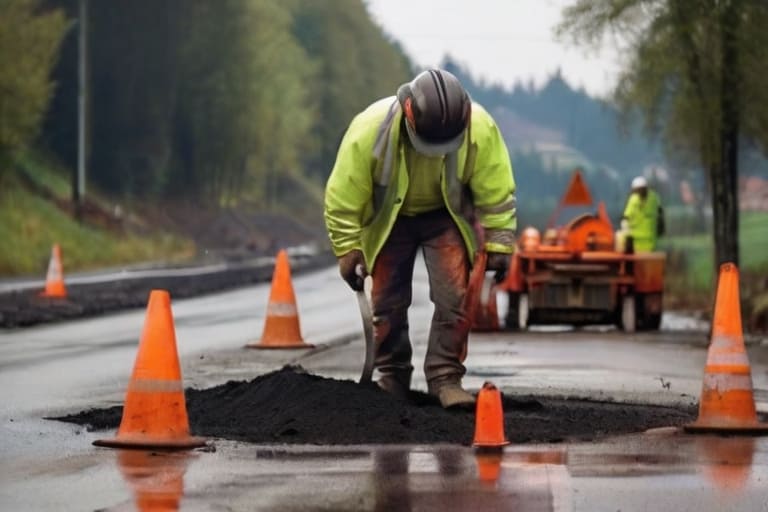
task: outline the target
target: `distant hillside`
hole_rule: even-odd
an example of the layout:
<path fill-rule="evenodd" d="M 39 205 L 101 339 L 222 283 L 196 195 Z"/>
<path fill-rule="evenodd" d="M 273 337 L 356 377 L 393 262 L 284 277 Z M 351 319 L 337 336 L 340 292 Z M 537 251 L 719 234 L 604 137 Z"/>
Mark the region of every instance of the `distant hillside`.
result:
<path fill-rule="evenodd" d="M 448 57 L 442 66 L 458 76 L 475 100 L 482 104 L 497 117 L 511 151 L 530 148 L 532 144 L 543 143 L 569 146 L 585 156 L 595 166 L 614 168 L 623 176 L 633 176 L 649 165 L 657 165 L 663 161 L 660 149 L 640 134 L 639 129 L 632 129 L 625 135 L 620 133 L 617 112 L 611 105 L 591 97 L 582 90 L 574 90 L 557 71 L 541 89 L 531 89 L 518 83 L 511 91 L 495 85 L 490 86 L 477 81 L 464 69 Z"/>
<path fill-rule="evenodd" d="M 518 84 L 511 89 L 485 84 L 476 79 L 466 70 L 448 57 L 442 65 L 460 79 L 475 100 L 482 104 L 495 117 L 510 151 L 518 189 L 518 209 L 522 224 L 541 225 L 555 207 L 574 169 L 581 168 L 596 201 L 605 201 L 611 215 L 617 218 L 626 198 L 628 184 L 633 176 L 640 174 L 649 166 L 657 166 L 664 162 L 660 149 L 643 137 L 636 128 L 625 136 L 620 133 L 617 110 L 605 102 L 591 97 L 582 90 L 573 90 L 557 71 L 541 89 L 535 89 Z"/>

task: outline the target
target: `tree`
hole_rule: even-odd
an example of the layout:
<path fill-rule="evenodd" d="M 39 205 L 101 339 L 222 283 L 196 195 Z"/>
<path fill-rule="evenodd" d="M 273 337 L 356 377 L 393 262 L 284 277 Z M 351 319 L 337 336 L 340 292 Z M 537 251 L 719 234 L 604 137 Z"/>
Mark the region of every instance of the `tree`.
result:
<path fill-rule="evenodd" d="M 580 43 L 599 43 L 610 32 L 626 47 L 629 57 L 627 66 L 621 73 L 614 98 L 627 117 L 639 109 L 644 116 L 645 129 L 651 134 L 661 134 L 668 152 L 697 161 L 706 172 L 713 210 L 715 253 L 716 264 L 730 261 L 738 264 L 738 166 L 739 142 L 743 139 L 756 141 L 765 152 L 768 147 L 768 104 L 766 99 L 764 70 L 768 64 L 768 39 L 765 28 L 768 17 L 768 4 L 761 0 L 581 0 L 564 10 L 564 19 L 558 30 Z"/>
<path fill-rule="evenodd" d="M 37 134 L 54 87 L 49 76 L 68 22 L 60 10 L 40 12 L 38 0 L 3 0 L 0 4 L 0 156 L 7 157 L 26 147 Z"/>
<path fill-rule="evenodd" d="M 371 19 L 363 3 L 359 0 L 293 0 L 291 4 L 295 19 L 294 33 L 300 43 L 319 66 L 318 74 L 310 85 L 313 98 L 317 101 L 319 112 L 315 129 L 319 145 L 306 161 L 309 173 L 324 181 L 332 168 L 341 138 L 353 116 L 376 99 L 394 95 L 398 86 L 412 78 L 411 65 L 401 48 L 388 40 L 381 30 Z"/>
<path fill-rule="evenodd" d="M 274 199 L 278 176 L 299 166 L 315 113 L 309 98 L 307 84 L 315 71 L 305 52 L 292 36 L 292 14 L 277 2 L 265 0 L 223 0 L 215 2 L 195 0 L 185 2 L 181 32 L 188 35 L 179 43 L 179 93 L 175 126 L 177 161 L 174 167 L 173 181 L 182 187 L 180 192 L 200 192 L 222 204 L 233 204 L 239 199 Z"/>
<path fill-rule="evenodd" d="M 377 97 L 391 94 L 410 77 L 407 60 L 370 19 L 361 0 L 114 0 L 89 2 L 88 30 L 89 146 L 89 177 L 101 190 L 130 197 L 190 199 L 206 205 L 233 206 L 240 201 L 265 205 L 296 198 L 296 186 L 322 199 L 321 184 L 330 170 L 341 136 L 352 116 Z M 75 163 L 70 149 L 75 147 L 74 116 L 77 58 L 75 37 L 68 37 L 55 78 L 62 83 L 47 118 L 43 142 L 70 165 Z M 48 4 L 76 14 L 76 0 L 45 0 Z"/>

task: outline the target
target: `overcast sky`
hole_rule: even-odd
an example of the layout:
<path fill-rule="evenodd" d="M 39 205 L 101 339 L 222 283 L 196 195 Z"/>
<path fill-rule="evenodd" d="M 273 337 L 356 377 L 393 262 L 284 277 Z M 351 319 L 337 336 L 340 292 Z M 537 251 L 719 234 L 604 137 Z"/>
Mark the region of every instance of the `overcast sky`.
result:
<path fill-rule="evenodd" d="M 567 0 L 364 0 L 374 18 L 388 34 L 401 43 L 404 49 L 417 65 L 424 67 L 439 65 L 446 52 L 470 69 L 473 76 L 506 85 L 513 85 L 517 79 L 526 83 L 531 79 L 538 86 L 559 67 L 564 77 L 573 87 L 583 87 L 592 95 L 606 96 L 613 86 L 619 69 L 616 55 L 609 47 L 597 52 L 570 46 L 555 39 L 553 29 L 560 20 L 561 9 L 574 1 Z"/>

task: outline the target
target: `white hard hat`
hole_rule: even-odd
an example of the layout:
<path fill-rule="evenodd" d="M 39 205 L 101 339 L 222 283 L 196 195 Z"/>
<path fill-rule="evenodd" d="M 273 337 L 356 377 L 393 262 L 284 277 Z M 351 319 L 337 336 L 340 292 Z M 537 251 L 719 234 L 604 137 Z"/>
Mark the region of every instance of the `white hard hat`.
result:
<path fill-rule="evenodd" d="M 634 191 L 634 189 L 644 188 L 648 186 L 647 180 L 642 176 L 638 176 L 633 179 L 631 183 L 631 187 Z"/>

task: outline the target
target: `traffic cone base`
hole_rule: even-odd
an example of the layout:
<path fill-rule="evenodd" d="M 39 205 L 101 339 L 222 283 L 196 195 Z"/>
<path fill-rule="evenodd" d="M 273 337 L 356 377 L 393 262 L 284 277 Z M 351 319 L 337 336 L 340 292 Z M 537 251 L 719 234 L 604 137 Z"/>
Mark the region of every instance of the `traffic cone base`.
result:
<path fill-rule="evenodd" d="M 295 296 L 291 280 L 290 264 L 285 250 L 280 250 L 276 258 L 263 333 L 261 339 L 246 345 L 246 348 L 267 349 L 301 349 L 315 347 L 303 341 L 301 334 Z"/>
<path fill-rule="evenodd" d="M 485 382 L 477 397 L 475 434 L 474 438 L 473 445 L 478 451 L 489 451 L 500 450 L 510 442 L 505 438 L 504 429 L 504 418 L 500 392 L 491 382 Z"/>
<path fill-rule="evenodd" d="M 133 370 L 126 394 L 121 423 L 115 438 L 95 441 L 93 445 L 118 448 L 185 449 L 204 445 L 206 440 L 190 436 L 186 404 L 182 382 L 169 295 L 167 291 L 153 290 L 150 295 L 145 322 Z"/>
<path fill-rule="evenodd" d="M 733 263 L 724 263 L 720 268 L 712 326 L 712 338 L 708 350 L 697 422 L 683 426 L 685 432 L 696 433 L 734 433 L 758 435 L 768 433 L 768 424 L 759 422 L 757 417 L 749 362 L 744 344 L 741 320 L 738 269 Z"/>
<path fill-rule="evenodd" d="M 138 436 L 131 436 L 129 435 L 118 438 L 97 440 L 92 443 L 96 446 L 116 448 L 135 449 L 139 450 L 148 449 L 183 450 L 205 446 L 207 442 L 206 438 L 195 437 L 191 436 L 181 440 L 169 439 L 164 440 Z"/>
<path fill-rule="evenodd" d="M 63 269 L 61 259 L 61 252 L 59 244 L 54 244 L 52 250 L 47 272 L 45 287 L 44 291 L 40 292 L 39 296 L 47 298 L 67 298 L 67 293 L 63 278 Z"/>

